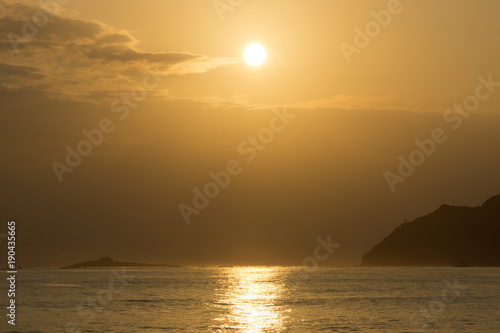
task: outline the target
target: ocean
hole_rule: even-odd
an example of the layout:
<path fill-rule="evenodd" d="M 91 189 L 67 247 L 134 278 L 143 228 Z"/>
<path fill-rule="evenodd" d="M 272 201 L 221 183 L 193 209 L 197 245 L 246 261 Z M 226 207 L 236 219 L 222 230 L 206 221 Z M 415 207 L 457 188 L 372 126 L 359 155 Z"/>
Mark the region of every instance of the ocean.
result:
<path fill-rule="evenodd" d="M 3 300 L 4 320 L 0 326 L 4 332 L 259 332 L 500 332 L 500 268 L 395 268 L 327 267 L 307 270 L 299 267 L 239 267 L 185 267 L 179 268 L 23 269 L 17 274 L 16 307 L 16 326 L 7 324 L 7 303 Z M 1 292 L 2 298 L 7 299 L 7 284 L 3 283 Z"/>

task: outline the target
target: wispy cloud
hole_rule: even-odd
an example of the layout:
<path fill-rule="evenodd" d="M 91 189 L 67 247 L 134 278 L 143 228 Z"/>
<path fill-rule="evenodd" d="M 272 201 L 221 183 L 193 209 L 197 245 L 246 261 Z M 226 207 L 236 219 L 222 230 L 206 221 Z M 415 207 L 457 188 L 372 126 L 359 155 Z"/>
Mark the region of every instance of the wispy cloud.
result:
<path fill-rule="evenodd" d="M 299 102 L 295 102 L 294 106 L 305 109 L 331 109 L 354 110 L 391 110 L 414 111 L 421 111 L 425 110 L 422 106 L 415 102 L 410 101 L 397 98 L 393 96 L 353 96 L 345 94 L 342 94 L 320 99 Z"/>
<path fill-rule="evenodd" d="M 58 6 L 57 11 L 49 11 L 33 1 L 14 2 L 7 0 L 0 0 L 0 73 L 3 74 L 0 83 L 0 89 L 20 89 L 38 87 L 57 96 L 78 100 L 94 97 L 114 95 L 129 90 L 143 78 L 149 67 L 164 75 L 183 75 L 204 73 L 219 67 L 239 62 L 238 59 L 197 54 L 186 52 L 147 52 L 138 47 L 139 41 L 134 38 L 130 32 L 117 29 L 102 22 L 83 18 Z M 41 18 L 47 18 L 46 23 L 29 21 L 37 12 Z"/>

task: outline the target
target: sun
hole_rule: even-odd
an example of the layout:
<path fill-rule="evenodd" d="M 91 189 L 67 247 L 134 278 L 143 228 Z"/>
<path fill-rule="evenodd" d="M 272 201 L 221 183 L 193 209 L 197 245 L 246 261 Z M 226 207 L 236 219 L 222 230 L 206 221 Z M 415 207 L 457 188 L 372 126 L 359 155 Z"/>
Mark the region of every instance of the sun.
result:
<path fill-rule="evenodd" d="M 253 66 L 257 66 L 261 65 L 265 61 L 267 54 L 265 49 L 262 45 L 253 43 L 247 46 L 244 52 L 244 56 L 245 60 L 249 65 Z"/>

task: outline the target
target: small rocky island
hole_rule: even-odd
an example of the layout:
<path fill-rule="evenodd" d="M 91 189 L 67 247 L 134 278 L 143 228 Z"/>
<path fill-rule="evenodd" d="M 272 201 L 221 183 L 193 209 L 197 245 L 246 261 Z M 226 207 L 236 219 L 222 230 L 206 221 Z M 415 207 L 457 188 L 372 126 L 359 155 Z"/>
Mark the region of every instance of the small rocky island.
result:
<path fill-rule="evenodd" d="M 128 262 L 119 262 L 115 261 L 109 257 L 104 257 L 97 260 L 83 262 L 63 267 L 63 269 L 76 268 L 88 268 L 111 267 L 180 267 L 175 265 L 159 264 L 138 263 Z"/>
<path fill-rule="evenodd" d="M 400 225 L 387 237 L 370 251 L 364 255 L 361 266 L 455 266 L 459 267 L 482 266 L 500 266 L 500 194 L 486 201 L 482 206 L 474 207 L 464 207 L 444 205 L 431 214 L 418 218 L 411 222 Z"/>

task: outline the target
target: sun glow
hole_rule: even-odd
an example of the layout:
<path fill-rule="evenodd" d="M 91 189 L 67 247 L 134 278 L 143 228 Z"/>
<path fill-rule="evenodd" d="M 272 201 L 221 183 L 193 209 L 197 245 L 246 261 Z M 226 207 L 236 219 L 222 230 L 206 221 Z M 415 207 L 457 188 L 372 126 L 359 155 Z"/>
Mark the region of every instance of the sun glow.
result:
<path fill-rule="evenodd" d="M 285 305 L 281 304 L 280 300 L 285 292 L 285 288 L 280 279 L 282 273 L 279 268 L 257 267 L 233 267 L 223 271 L 225 286 L 218 289 L 219 297 L 217 304 L 220 304 L 221 315 L 214 319 L 215 323 L 214 327 L 222 327 L 239 332 L 250 333 L 275 332 L 281 332 L 285 331 L 285 324 L 289 318 L 289 308 Z"/>
<path fill-rule="evenodd" d="M 254 66 L 258 66 L 262 64 L 266 59 L 267 54 L 265 49 L 262 45 L 258 44 L 251 44 L 246 47 L 246 48 L 244 52 L 244 56 L 245 60 L 249 65 Z"/>

